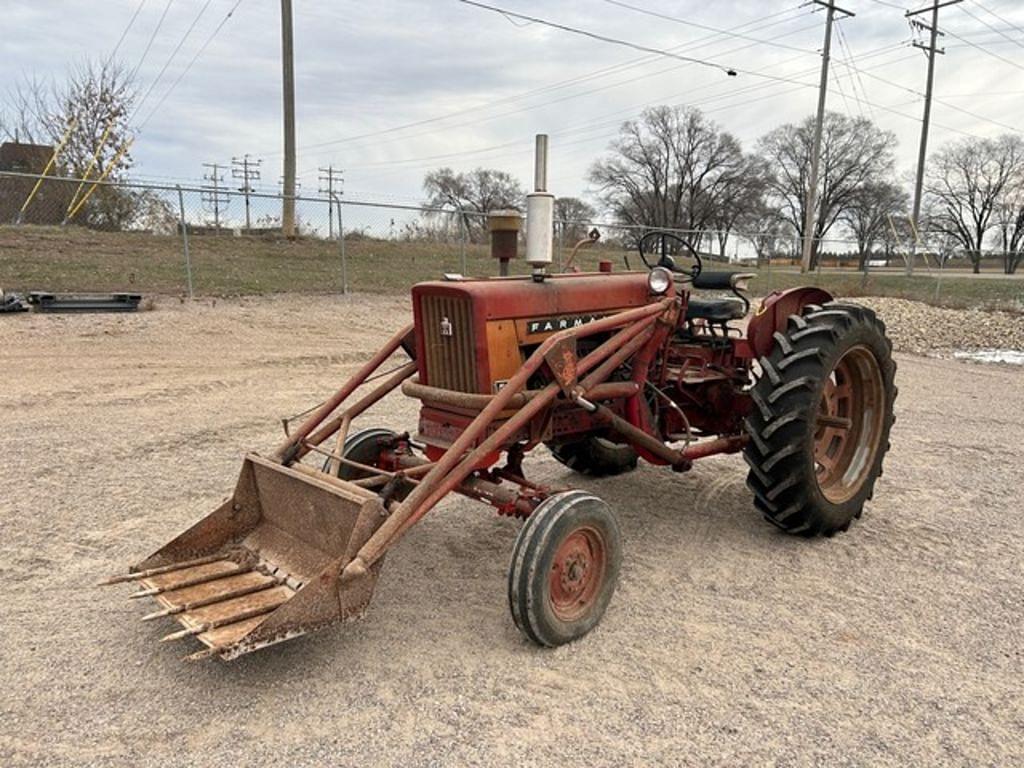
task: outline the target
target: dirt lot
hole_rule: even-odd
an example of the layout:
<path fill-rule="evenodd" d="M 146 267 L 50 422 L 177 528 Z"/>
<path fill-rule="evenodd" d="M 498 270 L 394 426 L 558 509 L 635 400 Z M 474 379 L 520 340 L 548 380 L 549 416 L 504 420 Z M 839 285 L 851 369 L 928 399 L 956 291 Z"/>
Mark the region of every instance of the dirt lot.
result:
<path fill-rule="evenodd" d="M 1023 754 L 1024 525 L 1019 443 L 1024 430 L 1024 370 L 899 355 L 899 418 L 884 478 L 864 519 L 847 534 L 811 543 L 780 535 L 753 512 L 739 458 L 709 459 L 684 476 L 647 467 L 626 478 L 592 481 L 573 477 L 545 455 L 530 462 L 536 476 L 588 488 L 605 497 L 619 512 L 628 548 L 622 583 L 602 626 L 581 641 L 554 651 L 540 651 L 520 638 L 506 610 L 504 576 L 517 525 L 461 498 L 446 502 L 404 539 L 389 558 L 367 619 L 228 663 L 182 663 L 187 646 L 156 643 L 173 626 L 137 622 L 148 607 L 125 599 L 129 587 L 97 588 L 92 584 L 152 550 L 217 503 L 232 485 L 245 449 L 269 450 L 279 438 L 277 419 L 315 402 L 406 316 L 404 301 L 359 298 L 267 299 L 185 307 L 172 300 L 135 316 L 19 316 L 0 320 L 0 409 L 5 446 L 0 474 L 0 680 L 0 765 L 545 765 L 558 764 L 1011 765 Z M 407 402 L 386 401 L 380 422 L 411 427 L 414 413 Z"/>

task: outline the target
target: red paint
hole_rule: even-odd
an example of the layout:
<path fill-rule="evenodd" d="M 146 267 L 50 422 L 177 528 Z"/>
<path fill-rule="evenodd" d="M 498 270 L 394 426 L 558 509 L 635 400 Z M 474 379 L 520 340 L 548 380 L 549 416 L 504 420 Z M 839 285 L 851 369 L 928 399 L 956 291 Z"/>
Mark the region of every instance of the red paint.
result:
<path fill-rule="evenodd" d="M 813 287 L 799 287 L 783 291 L 775 291 L 766 297 L 748 324 L 747 336 L 753 356 L 758 357 L 768 354 L 774 343 L 773 336 L 775 332 L 785 330 L 789 315 L 799 315 L 804 307 L 810 304 L 823 304 L 833 300 L 833 296 L 825 290 Z"/>

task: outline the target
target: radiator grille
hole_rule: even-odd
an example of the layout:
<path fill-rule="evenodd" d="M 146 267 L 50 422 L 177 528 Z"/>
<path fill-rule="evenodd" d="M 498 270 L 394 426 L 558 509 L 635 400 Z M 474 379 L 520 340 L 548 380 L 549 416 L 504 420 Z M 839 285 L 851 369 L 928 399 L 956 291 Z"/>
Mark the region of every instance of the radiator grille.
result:
<path fill-rule="evenodd" d="M 421 315 L 424 327 L 426 378 L 430 386 L 464 392 L 476 392 L 478 388 L 476 372 L 474 332 L 470 299 L 461 297 L 439 296 L 428 296 L 421 297 Z M 450 327 L 451 335 L 444 335 L 441 329 Z"/>

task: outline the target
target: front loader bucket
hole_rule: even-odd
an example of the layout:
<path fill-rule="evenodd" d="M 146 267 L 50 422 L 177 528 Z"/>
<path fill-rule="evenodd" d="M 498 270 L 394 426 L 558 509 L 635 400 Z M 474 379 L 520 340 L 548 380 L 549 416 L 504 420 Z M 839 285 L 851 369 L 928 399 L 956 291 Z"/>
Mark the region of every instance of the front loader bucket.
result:
<path fill-rule="evenodd" d="M 194 636 L 208 647 L 189 658 L 217 655 L 226 660 L 363 613 L 371 599 L 381 562 L 361 576 L 341 582 L 340 572 L 386 517 L 377 495 L 351 483 L 284 466 L 250 453 L 245 459 L 233 497 L 146 559 L 131 567 L 131 574 L 110 581 L 135 581 L 143 588 L 132 597 L 153 597 L 162 608 L 144 618 L 175 617 L 185 629 L 163 638 L 169 640 Z"/>

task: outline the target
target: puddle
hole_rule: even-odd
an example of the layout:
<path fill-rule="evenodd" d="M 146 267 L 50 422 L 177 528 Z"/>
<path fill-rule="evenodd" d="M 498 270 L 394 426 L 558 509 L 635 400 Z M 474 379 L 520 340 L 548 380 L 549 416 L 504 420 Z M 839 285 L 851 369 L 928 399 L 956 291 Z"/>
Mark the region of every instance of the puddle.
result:
<path fill-rule="evenodd" d="M 962 350 L 954 351 L 953 356 L 957 359 L 963 359 L 985 363 L 999 363 L 1017 365 L 1024 365 L 1024 351 L 1017 350 L 997 349 L 983 349 L 970 351 Z"/>

